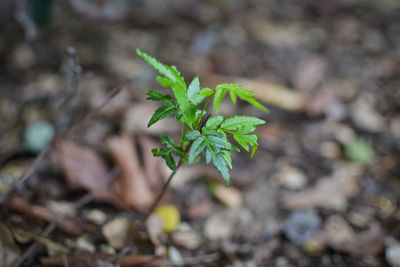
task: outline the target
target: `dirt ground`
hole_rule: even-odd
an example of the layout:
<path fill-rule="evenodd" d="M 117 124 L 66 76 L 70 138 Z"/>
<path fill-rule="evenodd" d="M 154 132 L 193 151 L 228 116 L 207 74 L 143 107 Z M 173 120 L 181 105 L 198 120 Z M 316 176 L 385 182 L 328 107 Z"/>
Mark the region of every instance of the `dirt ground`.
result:
<path fill-rule="evenodd" d="M 400 266 L 400 69 L 400 2 L 396 0 L 333 0 L 329 1 L 259 0 L 156 0 L 140 1 L 75 0 L 53 1 L 49 0 L 3 1 L 0 9 L 0 266 L 291 266 Z M 220 107 L 223 115 L 244 114 L 260 117 L 268 122 L 257 129 L 260 146 L 252 160 L 247 152 L 233 154 L 232 184 L 228 188 L 218 173 L 203 161 L 191 166 L 183 165 L 178 171 L 167 194 L 162 201 L 163 209 L 144 224 L 143 220 L 149 203 L 156 197 L 169 173 L 165 163 L 152 156 L 151 149 L 160 145 L 157 137 L 163 133 L 179 139 L 180 129 L 170 117 L 147 129 L 148 120 L 159 105 L 145 100 L 147 90 L 161 89 L 155 79 L 157 75 L 135 52 L 137 47 L 165 63 L 177 66 L 188 82 L 199 73 L 201 86 L 212 88 L 223 82 L 241 83 L 246 88 L 255 91 L 257 99 L 271 110 L 267 115 L 242 102 L 233 107 L 226 98 Z M 169 232 L 161 224 L 172 224 Z"/>

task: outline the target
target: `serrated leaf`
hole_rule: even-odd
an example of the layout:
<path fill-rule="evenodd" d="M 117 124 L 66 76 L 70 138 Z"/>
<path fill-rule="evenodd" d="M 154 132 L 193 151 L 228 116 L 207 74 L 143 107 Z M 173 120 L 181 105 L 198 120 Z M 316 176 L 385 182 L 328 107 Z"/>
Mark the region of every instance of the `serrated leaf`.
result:
<path fill-rule="evenodd" d="M 222 123 L 220 127 L 226 130 L 230 130 L 230 131 L 243 129 L 250 128 L 248 127 L 253 128 L 258 125 L 264 124 L 266 122 L 265 121 L 255 117 L 249 116 L 238 115 L 238 116 L 231 117 L 227 119 Z"/>
<path fill-rule="evenodd" d="M 257 150 L 258 146 L 258 142 L 257 144 L 252 145 L 252 149 L 251 156 L 249 157 L 253 158 L 254 155 L 256 150 Z"/>
<path fill-rule="evenodd" d="M 191 103 L 187 95 L 186 88 L 186 84 L 183 78 L 180 74 L 176 67 L 167 65 L 162 63 L 156 59 L 138 49 L 137 50 L 137 54 L 142 57 L 145 61 L 171 82 L 168 86 L 172 89 L 174 95 L 179 108 L 182 113 L 182 117 L 189 126 L 189 127 L 193 128 L 193 124 L 195 121 L 195 112 L 196 114 L 195 104 Z M 168 81 L 162 78 L 158 78 L 159 83 L 166 85 Z"/>
<path fill-rule="evenodd" d="M 162 156 L 165 160 L 166 161 L 166 165 L 174 172 L 176 172 L 177 169 L 175 161 L 173 158 L 171 151 L 169 151 Z"/>
<path fill-rule="evenodd" d="M 160 74 L 164 76 L 172 82 L 182 85 L 184 87 L 186 87 L 185 81 L 178 71 L 174 68 L 162 63 L 153 57 L 141 51 L 140 49 L 136 49 L 137 54 L 141 57 L 150 65 L 160 73 L 158 74 Z"/>
<path fill-rule="evenodd" d="M 199 136 L 193 143 L 191 147 L 189 152 L 189 156 L 188 163 L 191 164 L 195 159 L 204 149 L 206 145 L 206 143 L 203 137 L 201 136 Z"/>
<path fill-rule="evenodd" d="M 228 165 L 231 170 L 232 168 L 232 162 L 231 155 L 230 151 L 226 150 L 225 150 L 221 153 L 223 153 L 223 156 Z"/>
<path fill-rule="evenodd" d="M 203 99 L 198 96 L 200 89 L 200 85 L 199 78 L 197 75 L 190 84 L 188 88 L 187 94 L 189 98 L 189 99 L 194 105 L 198 105 L 202 100 Z"/>
<path fill-rule="evenodd" d="M 155 148 L 151 150 L 151 151 L 153 155 L 153 156 L 158 157 L 160 156 L 160 152 L 159 148 Z"/>
<path fill-rule="evenodd" d="M 223 154 L 219 151 L 214 148 L 211 144 L 207 143 L 207 149 L 212 156 L 213 158 L 213 164 L 214 166 L 221 174 L 225 180 L 227 185 L 229 185 L 230 181 L 229 168 L 228 170 L 227 164 L 224 158 L 223 159 Z"/>
<path fill-rule="evenodd" d="M 206 150 L 206 163 L 209 164 L 212 159 L 212 155 L 210 151 L 207 149 Z"/>
<path fill-rule="evenodd" d="M 243 135 L 237 134 L 234 133 L 233 136 L 236 141 L 248 152 L 249 151 L 249 147 L 247 143 L 243 137 Z"/>
<path fill-rule="evenodd" d="M 149 127 L 158 121 L 167 117 L 171 115 L 175 112 L 176 108 L 175 106 L 166 104 L 168 105 L 164 105 L 157 109 L 151 118 L 147 126 L 148 127 Z"/>
<path fill-rule="evenodd" d="M 222 116 L 215 116 L 213 117 L 212 117 L 208 119 L 205 127 L 210 130 L 216 130 L 220 124 L 221 124 L 224 119 L 224 117 Z"/>
<path fill-rule="evenodd" d="M 149 96 L 145 99 L 149 100 L 158 101 L 166 103 L 168 103 L 172 104 L 172 97 L 168 95 L 164 95 L 160 92 L 155 90 L 151 90 L 146 93 L 147 96 Z"/>
<path fill-rule="evenodd" d="M 215 91 L 209 88 L 204 88 L 199 92 L 198 96 L 202 98 L 213 95 L 215 92 Z"/>
<path fill-rule="evenodd" d="M 184 151 L 182 147 L 175 147 L 174 150 L 175 155 L 179 157 L 184 157 L 185 155 Z"/>
<path fill-rule="evenodd" d="M 247 151 L 249 151 L 249 146 L 247 145 L 251 145 L 253 149 L 252 150 L 251 156 L 252 158 L 258 146 L 257 139 L 258 141 L 258 135 L 242 135 L 237 133 L 233 133 L 233 136 L 236 141 Z"/>
<path fill-rule="evenodd" d="M 232 90 L 234 91 L 230 91 L 230 97 L 233 104 L 236 104 L 237 94 L 236 90 Z"/>
<path fill-rule="evenodd" d="M 166 144 L 168 148 L 174 147 L 175 146 L 174 142 L 172 138 L 168 136 L 161 135 L 159 139 L 160 139 L 161 144 Z"/>
<path fill-rule="evenodd" d="M 255 107 L 256 108 L 261 110 L 265 112 L 269 112 L 269 110 L 260 103 L 253 97 L 254 93 L 255 92 L 246 89 L 240 88 L 236 90 L 236 91 L 239 97 L 240 98 L 245 101 L 249 103 Z"/>
<path fill-rule="evenodd" d="M 219 110 L 220 105 L 222 101 L 222 100 L 226 93 L 226 89 L 224 87 L 218 86 L 217 85 L 213 101 L 214 112 L 217 114 Z"/>
<path fill-rule="evenodd" d="M 173 86 L 174 82 L 167 78 L 162 77 L 158 76 L 156 77 L 156 81 L 158 81 L 160 85 L 164 87 L 169 88 Z"/>
<path fill-rule="evenodd" d="M 189 140 L 194 140 L 200 136 L 201 135 L 199 131 L 198 130 L 195 130 L 191 131 L 187 133 L 186 134 L 184 138 L 184 139 Z"/>

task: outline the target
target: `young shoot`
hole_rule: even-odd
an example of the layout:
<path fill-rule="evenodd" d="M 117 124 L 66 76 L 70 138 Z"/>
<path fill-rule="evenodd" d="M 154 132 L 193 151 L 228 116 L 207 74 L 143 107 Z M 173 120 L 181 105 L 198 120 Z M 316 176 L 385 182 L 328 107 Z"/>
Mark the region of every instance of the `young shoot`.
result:
<path fill-rule="evenodd" d="M 250 153 L 250 146 L 252 158 L 258 146 L 258 135 L 253 134 L 254 130 L 266 121 L 253 116 L 237 115 L 230 117 L 225 117 L 218 115 L 219 107 L 225 95 L 229 92 L 232 103 L 236 104 L 238 98 L 249 103 L 258 109 L 268 113 L 268 109 L 258 102 L 254 97 L 254 92 L 243 88 L 240 84 L 230 83 L 219 84 L 215 89 L 201 87 L 198 75 L 187 85 L 184 79 L 176 67 L 164 64 L 138 49 L 136 53 L 161 74 L 156 79 L 162 86 L 171 89 L 172 94 L 166 94 L 153 90 L 147 92 L 148 100 L 157 101 L 162 104 L 154 113 L 147 126 L 151 126 L 162 119 L 172 116 L 181 124 L 181 138 L 176 144 L 170 136 L 160 136 L 160 141 L 163 147 L 152 149 L 153 155 L 164 159 L 168 167 L 175 173 L 182 163 L 187 162 L 189 165 L 198 161 L 202 155 L 208 165 L 211 161 L 214 166 L 223 177 L 228 186 L 230 182 L 229 169 L 232 169 L 231 151 L 240 151 L 239 146 Z M 206 109 L 212 99 L 215 115 L 207 114 Z M 237 144 L 230 143 L 228 136 L 233 137 Z"/>

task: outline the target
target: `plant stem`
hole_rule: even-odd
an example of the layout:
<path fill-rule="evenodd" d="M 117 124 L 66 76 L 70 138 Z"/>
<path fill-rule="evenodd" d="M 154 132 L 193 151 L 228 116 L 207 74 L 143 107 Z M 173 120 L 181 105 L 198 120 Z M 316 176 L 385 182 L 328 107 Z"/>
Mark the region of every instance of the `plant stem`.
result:
<path fill-rule="evenodd" d="M 183 157 L 181 157 L 177 166 L 176 171 L 171 173 L 168 178 L 166 182 L 164 184 L 161 191 L 150 207 L 149 210 L 144 219 L 144 222 L 148 221 L 147 220 L 154 211 L 157 206 L 166 192 L 172 179 L 178 170 L 179 168 L 183 163 Z M 190 142 L 185 149 L 184 154 L 187 154 L 190 149 L 191 145 L 192 145 L 193 141 L 190 141 Z"/>
<path fill-rule="evenodd" d="M 151 206 L 147 214 L 144 219 L 144 221 L 148 221 L 147 220 L 151 214 L 152 214 L 166 192 L 168 188 L 170 183 L 176 172 L 176 171 L 171 173 L 166 182 L 165 182 L 161 191 Z M 180 162 L 177 167 L 177 171 L 182 163 Z"/>

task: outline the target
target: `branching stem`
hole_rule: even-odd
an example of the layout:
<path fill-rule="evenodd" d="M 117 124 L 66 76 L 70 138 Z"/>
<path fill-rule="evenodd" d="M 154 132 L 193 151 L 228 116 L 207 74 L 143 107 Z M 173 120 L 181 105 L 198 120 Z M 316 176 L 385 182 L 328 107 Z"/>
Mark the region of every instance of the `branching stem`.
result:
<path fill-rule="evenodd" d="M 149 210 L 144 219 L 144 222 L 148 221 L 147 220 L 154 211 L 155 209 L 158 205 L 162 198 L 165 194 L 174 176 L 180 167 L 183 163 L 183 158 L 182 156 L 179 160 L 179 162 L 176 168 L 176 171 L 171 173 L 166 181 L 163 186 L 162 189 L 150 207 Z M 190 142 L 185 149 L 184 154 L 186 155 L 190 149 L 191 145 L 192 145 L 193 141 L 190 141 Z"/>

